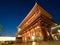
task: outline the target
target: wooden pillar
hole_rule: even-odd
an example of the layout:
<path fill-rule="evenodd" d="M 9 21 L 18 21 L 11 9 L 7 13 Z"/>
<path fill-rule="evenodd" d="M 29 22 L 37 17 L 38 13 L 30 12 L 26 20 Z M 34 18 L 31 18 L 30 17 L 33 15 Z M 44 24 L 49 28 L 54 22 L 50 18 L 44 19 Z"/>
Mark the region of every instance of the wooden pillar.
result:
<path fill-rule="evenodd" d="M 26 41 L 25 40 L 24 34 L 22 34 L 22 42 Z"/>
<path fill-rule="evenodd" d="M 41 29 L 39 27 L 39 35 L 41 39 L 39 40 L 43 40 L 43 37 Z"/>
<path fill-rule="evenodd" d="M 30 40 L 31 42 L 32 34 L 31 29 L 29 32 L 30 32 Z"/>

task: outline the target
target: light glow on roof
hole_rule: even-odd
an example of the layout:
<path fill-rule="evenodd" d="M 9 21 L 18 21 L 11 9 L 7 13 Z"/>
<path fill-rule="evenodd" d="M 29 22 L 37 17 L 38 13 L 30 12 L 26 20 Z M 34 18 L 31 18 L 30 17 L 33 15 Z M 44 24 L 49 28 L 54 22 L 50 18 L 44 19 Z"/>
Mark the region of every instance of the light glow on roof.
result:
<path fill-rule="evenodd" d="M 60 27 L 60 25 L 59 25 L 55 27 L 50 28 L 53 29 Z"/>

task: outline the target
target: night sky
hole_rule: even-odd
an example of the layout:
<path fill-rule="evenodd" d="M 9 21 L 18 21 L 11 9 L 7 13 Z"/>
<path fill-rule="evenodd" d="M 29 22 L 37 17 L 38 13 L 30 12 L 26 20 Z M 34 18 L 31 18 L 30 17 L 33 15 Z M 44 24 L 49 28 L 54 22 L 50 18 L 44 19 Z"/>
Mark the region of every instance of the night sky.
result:
<path fill-rule="evenodd" d="M 5 36 L 16 36 L 17 28 L 17 27 L 25 17 L 32 8 L 36 2 L 44 9 L 53 16 L 52 20 L 53 20 L 59 24 L 60 24 L 60 1 L 58 0 L 0 0 L 0 23 L 2 26 L 3 27 L 1 31 L 0 30 L 0 35 Z"/>

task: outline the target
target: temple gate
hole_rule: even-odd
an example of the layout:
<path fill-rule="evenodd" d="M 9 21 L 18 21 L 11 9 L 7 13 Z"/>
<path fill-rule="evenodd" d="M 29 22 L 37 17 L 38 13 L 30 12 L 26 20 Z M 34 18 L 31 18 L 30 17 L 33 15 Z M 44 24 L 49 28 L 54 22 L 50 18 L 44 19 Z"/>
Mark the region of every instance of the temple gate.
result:
<path fill-rule="evenodd" d="M 20 24 L 18 27 L 17 37 L 21 36 L 22 38 L 22 42 L 36 41 L 45 40 L 52 40 L 53 39 L 51 35 L 50 30 L 51 27 L 56 25 L 56 23 L 50 19 L 53 17 L 43 9 L 36 3 L 32 9 L 22 22 Z"/>

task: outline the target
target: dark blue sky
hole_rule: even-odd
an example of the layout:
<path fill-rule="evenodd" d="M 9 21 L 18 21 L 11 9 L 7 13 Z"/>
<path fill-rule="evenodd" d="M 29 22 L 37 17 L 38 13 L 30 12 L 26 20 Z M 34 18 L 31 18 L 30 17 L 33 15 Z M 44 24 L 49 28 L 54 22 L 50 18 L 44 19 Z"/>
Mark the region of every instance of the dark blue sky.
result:
<path fill-rule="evenodd" d="M 36 1 L 43 9 L 44 9 L 48 12 L 53 16 L 52 20 L 53 20 L 59 24 L 60 24 L 60 1 L 58 0 L 0 0 L 0 23 L 3 27 L 2 32 L 1 30 L 0 35 L 7 36 L 15 36 L 15 35 L 17 31 L 17 27 L 24 18 L 32 8 L 34 5 Z"/>

